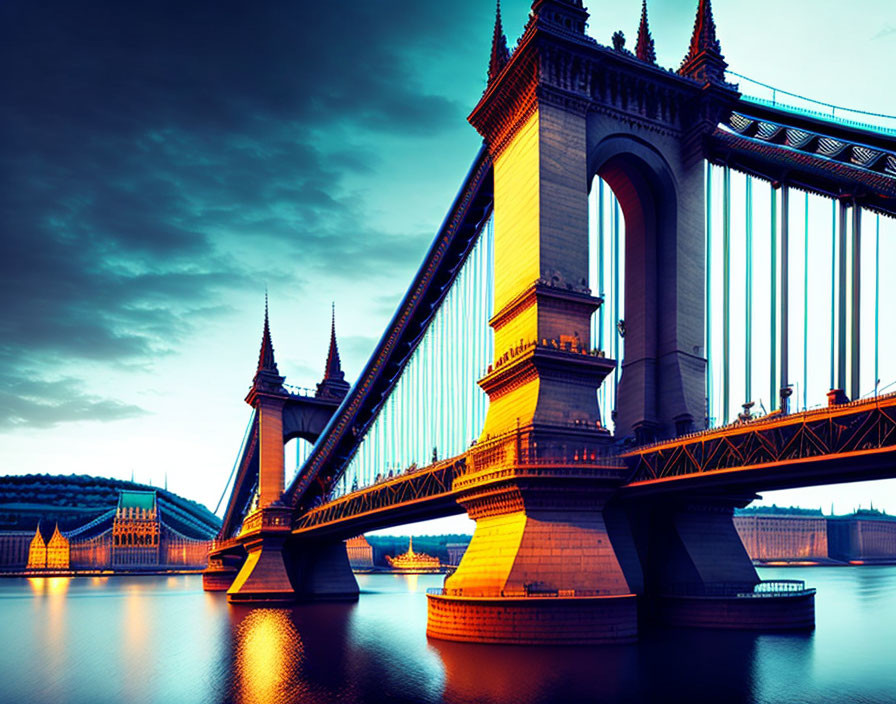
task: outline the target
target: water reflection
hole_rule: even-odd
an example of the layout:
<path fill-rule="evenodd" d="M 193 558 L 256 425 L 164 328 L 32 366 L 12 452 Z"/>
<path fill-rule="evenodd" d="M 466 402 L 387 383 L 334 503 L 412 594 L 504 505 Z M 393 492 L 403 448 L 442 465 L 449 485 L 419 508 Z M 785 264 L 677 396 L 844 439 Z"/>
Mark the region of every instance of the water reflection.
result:
<path fill-rule="evenodd" d="M 758 635 L 739 632 L 656 630 L 644 632 L 639 643 L 630 646 L 543 648 L 458 644 L 425 638 L 425 588 L 441 583 L 438 575 L 366 575 L 359 577 L 364 595 L 355 604 L 312 604 L 283 609 L 252 609 L 229 605 L 224 594 L 202 592 L 200 577 L 170 577 L 0 580 L 0 636 L 7 645 L 0 660 L 0 702 L 181 702 L 274 702 L 372 704 L 384 701 L 461 704 L 567 704 L 571 702 L 840 702 L 893 703 L 896 684 L 889 634 L 896 631 L 896 567 L 763 571 L 763 578 L 800 578 L 819 587 L 815 633 Z"/>
<path fill-rule="evenodd" d="M 124 670 L 128 675 L 122 682 L 126 696 L 131 702 L 152 686 L 152 669 L 146 666 L 146 653 L 151 642 L 150 633 L 148 606 L 141 597 L 141 585 L 132 582 L 126 586 L 123 602 L 122 641 L 121 657 Z"/>
<path fill-rule="evenodd" d="M 419 574 L 405 574 L 399 575 L 407 586 L 407 592 L 414 593 L 418 591 L 418 586 Z"/>
<path fill-rule="evenodd" d="M 620 701 L 653 702 L 701 701 L 754 702 L 755 683 L 753 679 L 757 648 L 757 636 L 745 633 L 711 633 L 696 631 L 658 632 L 643 635 L 640 644 L 627 646 L 551 647 L 488 646 L 431 640 L 428 645 L 439 654 L 445 668 L 444 701 L 449 703 L 474 701 L 489 704 L 517 703 L 616 702 Z"/>
<path fill-rule="evenodd" d="M 245 704 L 263 704 L 296 700 L 299 693 L 303 646 L 301 637 L 285 609 L 258 609 L 243 611 L 236 625 L 236 700 Z"/>

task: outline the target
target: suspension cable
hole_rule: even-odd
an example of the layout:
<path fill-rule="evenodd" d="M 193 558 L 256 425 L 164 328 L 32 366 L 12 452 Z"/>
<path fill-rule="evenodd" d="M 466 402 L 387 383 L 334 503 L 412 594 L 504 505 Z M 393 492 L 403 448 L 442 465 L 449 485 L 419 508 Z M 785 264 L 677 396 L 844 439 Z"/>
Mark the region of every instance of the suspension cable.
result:
<path fill-rule="evenodd" d="M 251 429 L 255 419 L 255 411 L 253 410 L 246 428 L 235 460 L 230 474 L 213 513 L 217 514 L 224 499 L 227 494 L 228 489 L 238 467 Z"/>

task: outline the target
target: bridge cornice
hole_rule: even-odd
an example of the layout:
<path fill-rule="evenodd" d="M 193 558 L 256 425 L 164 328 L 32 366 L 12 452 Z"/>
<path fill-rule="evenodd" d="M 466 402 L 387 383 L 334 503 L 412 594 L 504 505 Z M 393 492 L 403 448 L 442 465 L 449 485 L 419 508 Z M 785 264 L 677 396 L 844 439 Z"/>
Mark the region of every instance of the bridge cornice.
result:
<path fill-rule="evenodd" d="M 722 490 L 727 486 L 745 487 L 751 490 L 800 486 L 814 473 L 827 476 L 840 474 L 840 481 L 854 480 L 853 472 L 866 472 L 866 478 L 892 475 L 892 457 L 896 451 L 896 393 L 887 396 L 786 415 L 776 413 L 762 418 L 631 450 L 621 456 L 632 465 L 632 477 L 625 488 L 627 492 L 675 491 L 702 484 Z"/>
<path fill-rule="evenodd" d="M 592 312 L 598 308 L 603 302 L 602 298 L 591 295 L 590 289 L 577 290 L 571 287 L 563 286 L 562 282 L 555 285 L 550 282 L 549 275 L 545 274 L 530 286 L 508 302 L 502 309 L 493 315 L 488 324 L 497 330 L 522 311 L 536 304 L 539 299 L 552 299 L 573 305 L 584 306 Z"/>
<path fill-rule="evenodd" d="M 771 116 L 768 110 L 755 112 L 749 104 L 744 103 L 741 110 L 731 112 L 725 125 L 717 127 L 709 141 L 708 158 L 716 163 L 724 164 L 774 183 L 782 183 L 827 197 L 846 199 L 885 215 L 896 216 L 896 140 L 872 139 L 872 134 L 848 128 L 840 128 L 818 120 L 790 119 L 787 114 L 779 112 L 773 116 L 788 122 L 773 121 L 755 115 Z"/>
<path fill-rule="evenodd" d="M 468 119 L 484 138 L 492 155 L 497 157 L 541 104 L 552 105 L 573 113 L 599 112 L 658 133 L 689 137 L 690 142 L 702 148 L 702 137 L 710 133 L 739 95 L 734 86 L 703 85 L 693 79 L 640 60 L 628 52 L 604 47 L 588 37 L 567 31 L 553 24 L 532 19 L 508 63 L 488 87 Z"/>

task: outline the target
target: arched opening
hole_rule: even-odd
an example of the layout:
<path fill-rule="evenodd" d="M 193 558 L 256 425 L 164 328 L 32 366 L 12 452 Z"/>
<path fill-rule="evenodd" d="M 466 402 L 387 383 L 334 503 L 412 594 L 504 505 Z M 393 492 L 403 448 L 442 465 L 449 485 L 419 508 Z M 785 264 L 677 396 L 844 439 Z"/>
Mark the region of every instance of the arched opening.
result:
<path fill-rule="evenodd" d="M 702 261 L 683 261 L 677 239 L 679 205 L 671 167 L 654 148 L 630 136 L 612 136 L 604 139 L 589 152 L 589 168 L 592 175 L 590 229 L 591 289 L 605 300 L 594 321 L 596 344 L 619 364 L 611 382 L 599 391 L 603 414 L 610 419 L 617 437 L 632 437 L 639 443 L 687 432 L 703 425 L 703 417 L 696 417 L 685 397 L 698 392 L 703 397 L 703 389 L 685 389 L 679 369 L 681 351 L 677 323 L 681 298 L 679 283 L 682 277 L 702 275 Z M 702 347 L 685 351 L 699 362 Z M 687 314 L 701 316 L 702 309 L 687 310 Z"/>
<path fill-rule="evenodd" d="M 306 461 L 313 447 L 313 443 L 308 440 L 301 437 L 296 437 L 287 441 L 284 445 L 284 466 L 286 469 L 286 480 L 287 484 L 294 473 L 298 471 Z"/>

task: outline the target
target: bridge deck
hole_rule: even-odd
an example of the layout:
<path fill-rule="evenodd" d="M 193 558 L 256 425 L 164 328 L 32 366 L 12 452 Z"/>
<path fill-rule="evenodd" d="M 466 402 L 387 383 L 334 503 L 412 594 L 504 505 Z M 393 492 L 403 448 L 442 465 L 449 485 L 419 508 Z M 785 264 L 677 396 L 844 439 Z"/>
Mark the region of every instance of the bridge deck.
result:
<path fill-rule="evenodd" d="M 882 478 L 896 475 L 896 393 L 787 415 L 776 413 L 744 423 L 736 423 L 720 428 L 632 450 L 623 455 L 635 470 L 627 487 L 628 493 L 684 490 L 694 488 L 764 490 Z"/>
<path fill-rule="evenodd" d="M 725 492 L 755 491 L 882 478 L 896 475 L 896 393 L 885 396 L 787 415 L 776 413 L 744 423 L 734 424 L 630 450 L 618 456 L 629 467 L 630 477 L 621 490 L 628 497 L 698 490 Z M 311 509 L 296 520 L 292 529 L 296 536 L 338 535 L 345 537 L 380 528 L 464 512 L 455 500 L 461 479 L 468 473 L 468 456 L 462 455 L 350 493 Z M 565 463 L 544 459 L 518 462 L 517 466 L 559 466 Z M 588 465 L 568 459 L 565 464 L 572 467 Z"/>

